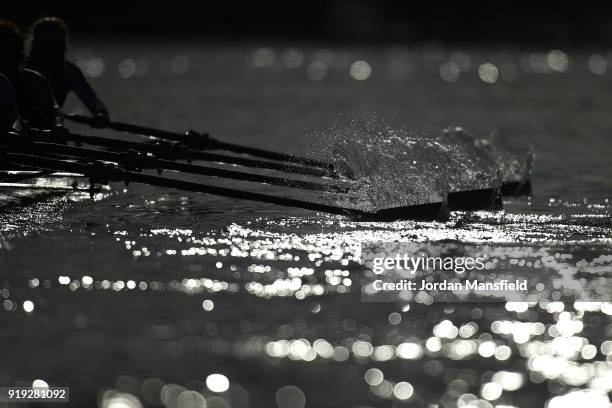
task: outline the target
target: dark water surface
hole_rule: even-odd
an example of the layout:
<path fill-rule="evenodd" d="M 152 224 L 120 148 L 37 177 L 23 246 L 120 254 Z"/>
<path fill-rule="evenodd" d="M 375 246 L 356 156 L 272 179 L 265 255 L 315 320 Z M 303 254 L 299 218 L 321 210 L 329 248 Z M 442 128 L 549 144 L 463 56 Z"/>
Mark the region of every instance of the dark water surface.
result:
<path fill-rule="evenodd" d="M 429 47 L 414 49 L 321 49 L 314 47 L 218 47 L 187 45 L 98 44 L 89 48 L 75 45 L 74 58 L 88 72 L 116 119 L 174 130 L 203 129 L 223 140 L 289 152 L 316 152 L 326 132 L 353 134 L 357 125 L 343 117 L 388 118 L 400 129 L 433 134 L 448 126 L 461 126 L 480 139 L 495 135 L 496 143 L 523 159 L 531 144 L 537 156 L 533 174 L 534 197 L 505 199 L 503 212 L 453 215 L 447 223 L 355 223 L 337 216 L 138 185 L 120 186 L 91 200 L 85 195 L 56 195 L 32 201 L 3 192 L 0 230 L 0 385 L 29 385 L 35 380 L 71 388 L 72 405 L 116 408 L 149 406 L 188 407 L 433 407 L 573 407 L 577 401 L 589 407 L 608 407 L 612 381 L 612 304 L 603 302 L 580 303 L 566 297 L 531 303 L 361 303 L 362 268 L 355 260 L 362 241 L 406 241 L 460 251 L 482 245 L 493 262 L 507 260 L 517 268 L 530 267 L 543 277 L 609 289 L 612 259 L 610 113 L 612 82 L 601 57 L 588 52 L 543 52 L 452 50 Z M 248 186 L 248 190 L 289 195 L 284 187 Z M 245 189 L 245 183 L 210 181 L 222 185 Z"/>

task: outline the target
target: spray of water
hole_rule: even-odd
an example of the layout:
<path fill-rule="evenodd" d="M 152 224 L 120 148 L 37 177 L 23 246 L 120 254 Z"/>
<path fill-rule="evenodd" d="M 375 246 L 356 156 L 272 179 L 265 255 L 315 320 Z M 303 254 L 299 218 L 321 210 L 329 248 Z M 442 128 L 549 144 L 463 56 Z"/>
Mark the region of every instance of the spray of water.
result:
<path fill-rule="evenodd" d="M 443 200 L 448 192 L 493 187 L 500 184 L 502 180 L 520 179 L 525 170 L 518 159 L 496 146 L 492 139 L 478 139 L 459 127 L 448 128 L 434 134 L 417 134 L 372 115 L 364 117 L 342 120 L 314 133 L 311 155 L 333 163 L 336 169 L 353 181 L 349 193 L 331 198 L 338 204 L 373 211 L 384 208 L 439 201 Z"/>

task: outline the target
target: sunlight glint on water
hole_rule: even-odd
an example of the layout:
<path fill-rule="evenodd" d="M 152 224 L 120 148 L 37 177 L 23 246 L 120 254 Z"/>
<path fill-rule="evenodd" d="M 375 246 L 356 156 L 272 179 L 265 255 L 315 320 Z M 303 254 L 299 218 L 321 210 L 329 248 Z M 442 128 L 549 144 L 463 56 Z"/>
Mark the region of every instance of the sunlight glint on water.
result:
<path fill-rule="evenodd" d="M 538 157 L 533 176 L 535 195 L 532 199 L 509 199 L 503 212 L 456 214 L 446 223 L 354 223 L 340 217 L 134 185 L 114 187 L 117 192 L 91 200 L 78 193 L 29 203 L 12 195 L 5 200 L 22 204 L 3 209 L 0 236 L 0 317 L 4 323 L 2 350 L 12 350 L 0 361 L 0 383 L 72 385 L 75 400 L 104 407 L 195 406 L 280 406 L 404 406 L 510 406 L 535 407 L 606 406 L 612 380 L 611 303 L 570 301 L 426 304 L 361 303 L 359 244 L 366 241 L 407 241 L 440 251 L 478 252 L 485 246 L 492 262 L 506 262 L 524 271 L 591 288 L 608 284 L 612 263 L 609 185 L 610 177 L 608 131 L 612 126 L 602 84 L 609 82 L 600 54 L 576 55 L 560 51 L 490 53 L 440 49 L 330 50 L 289 47 L 179 49 L 126 44 L 125 49 L 101 45 L 97 50 L 76 50 L 77 59 L 113 108 L 114 118 L 182 131 L 191 128 L 208 131 L 220 139 L 285 151 L 313 150 L 320 157 L 332 152 L 316 151 L 317 141 L 301 135 L 314 133 L 341 146 L 337 158 L 381 192 L 362 200 L 366 206 L 395 199 L 435 201 L 448 189 L 496 184 L 500 162 L 503 177 L 524 176 L 524 158 L 532 142 Z M 375 157 L 392 153 L 394 160 L 373 162 L 356 147 L 383 140 Z M 562 92 L 573 83 L 595 96 L 589 101 L 567 100 Z M 337 112 L 349 116 L 365 112 L 363 123 L 337 120 Z M 386 125 L 369 112 L 398 119 L 399 124 Z M 563 119 L 549 109 L 559 107 L 577 114 Z M 445 172 L 426 168 L 432 161 L 444 164 Z M 492 145 L 473 145 L 496 134 Z M 284 195 L 283 189 L 267 186 L 260 189 Z M 513 152 L 511 159 L 503 153 L 502 146 Z"/>

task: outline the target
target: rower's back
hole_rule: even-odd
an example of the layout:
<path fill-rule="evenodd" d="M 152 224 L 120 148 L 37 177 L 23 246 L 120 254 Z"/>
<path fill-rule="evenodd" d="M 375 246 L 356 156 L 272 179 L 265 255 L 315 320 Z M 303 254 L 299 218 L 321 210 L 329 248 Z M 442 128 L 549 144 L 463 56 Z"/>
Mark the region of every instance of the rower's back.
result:
<path fill-rule="evenodd" d="M 24 59 L 24 43 L 20 31 L 14 23 L 8 21 L 0 20 L 0 71 L 12 84 L 18 112 L 20 117 L 28 122 L 31 126 L 46 129 L 62 124 L 62 116 L 52 91 L 46 80 L 38 73 L 20 66 Z"/>
<path fill-rule="evenodd" d="M 17 108 L 20 116 L 28 122 L 29 126 L 42 129 L 49 129 L 62 124 L 61 113 L 52 91 L 47 81 L 42 75 L 35 71 L 24 68 L 20 68 L 17 73 L 15 78 L 16 98 Z"/>

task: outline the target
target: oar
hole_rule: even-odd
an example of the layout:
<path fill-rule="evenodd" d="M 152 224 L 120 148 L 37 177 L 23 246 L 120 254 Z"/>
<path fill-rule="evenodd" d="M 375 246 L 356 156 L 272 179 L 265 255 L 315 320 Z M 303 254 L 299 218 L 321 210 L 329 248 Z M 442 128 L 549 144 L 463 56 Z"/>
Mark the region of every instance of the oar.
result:
<path fill-rule="evenodd" d="M 0 183 L 0 188 L 4 189 L 15 190 L 37 190 L 56 191 L 75 192 L 94 193 L 102 191 L 100 188 L 86 188 L 74 186 L 58 185 L 42 185 L 22 183 Z"/>
<path fill-rule="evenodd" d="M 182 142 L 186 146 L 197 149 L 224 150 L 237 153 L 246 154 L 267 159 L 285 162 L 295 163 L 309 166 L 322 168 L 328 170 L 333 170 L 333 165 L 330 163 L 325 163 L 320 161 L 277 152 L 230 143 L 220 141 L 211 137 L 207 134 L 201 134 L 192 130 L 189 131 L 184 134 L 132 124 L 110 121 L 104 124 L 106 128 L 118 131 L 140 135 L 149 136 Z M 74 114 L 64 114 L 65 118 L 77 123 L 85 124 L 91 127 L 96 127 L 95 119 L 91 117 Z"/>
<path fill-rule="evenodd" d="M 3 155 L 7 161 L 22 164 L 30 165 L 42 168 L 85 174 L 93 180 L 102 181 L 122 180 L 128 182 L 135 182 L 157 186 L 211 194 L 226 197 L 274 204 L 333 214 L 344 215 L 360 221 L 427 220 L 443 219 L 448 217 L 448 213 L 444 209 L 441 202 L 384 209 L 374 213 L 365 212 L 361 210 L 294 199 L 244 191 L 145 174 L 124 170 L 119 168 L 98 163 L 90 165 L 19 153 L 8 152 Z"/>
<path fill-rule="evenodd" d="M 61 138 L 79 143 L 82 143 L 124 150 L 130 149 L 152 153 L 161 158 L 188 160 L 200 160 L 231 164 L 303 175 L 319 177 L 326 177 L 339 178 L 335 173 L 324 169 L 300 166 L 282 163 L 270 162 L 201 151 L 185 148 L 181 146 L 170 143 L 151 143 L 135 142 L 96 136 L 88 136 L 82 135 L 72 132 L 66 132 L 56 137 L 53 132 L 31 129 L 29 131 L 32 136 L 39 139 L 54 142 L 61 142 Z"/>
<path fill-rule="evenodd" d="M 523 176 L 521 180 L 507 181 L 502 184 L 501 191 L 504 196 L 529 196 L 532 194 L 531 177 L 532 167 L 535 160 L 535 153 L 531 150 L 527 153 L 525 169 Z"/>
<path fill-rule="evenodd" d="M 261 183 L 311 190 L 339 193 L 345 193 L 349 191 L 349 187 L 326 184 L 320 184 L 304 181 L 271 176 L 247 173 L 237 171 L 160 159 L 133 151 L 121 153 L 65 145 L 45 142 L 35 142 L 20 145 L 20 150 L 39 155 L 45 155 L 49 153 L 74 157 L 108 161 L 117 163 L 128 170 L 143 169 L 164 169 L 181 172 Z"/>
<path fill-rule="evenodd" d="M 347 185 L 320 184 L 303 181 L 270 176 L 253 174 L 161 159 L 140 154 L 134 151 L 123 153 L 118 153 L 50 143 L 37 142 L 32 145 L 38 150 L 36 154 L 43 152 L 110 161 L 120 164 L 128 169 L 142 168 L 165 169 L 203 175 L 249 181 L 296 188 L 337 193 L 348 193 L 351 188 Z M 484 189 L 453 191 L 448 194 L 448 207 L 450 211 L 469 211 L 501 209 L 502 203 L 499 190 L 492 188 Z M 131 142 L 118 141 L 122 144 L 131 144 Z M 28 147 L 24 144 L 21 149 Z"/>
<path fill-rule="evenodd" d="M 491 210 L 501 210 L 503 207 L 503 203 L 501 197 L 501 190 L 497 188 L 488 188 L 484 189 L 469 190 L 450 192 L 448 195 L 448 201 L 447 203 L 450 211 L 468 211 Z"/>
<path fill-rule="evenodd" d="M 141 135 L 157 137 L 163 139 L 178 141 L 189 147 L 200 149 L 225 150 L 233 152 L 247 154 L 258 157 L 279 161 L 303 164 L 301 165 L 325 169 L 331 173 L 327 176 L 336 176 L 333 163 L 328 163 L 306 158 L 244 146 L 220 141 L 213 138 L 206 134 L 200 134 L 191 130 L 184 134 L 173 132 L 142 126 L 112 121 L 111 121 L 106 126 L 107 128 L 119 131 Z M 522 196 L 531 195 L 531 184 L 528 177 L 520 181 L 507 181 L 502 183 L 501 192 L 502 196 Z M 74 122 L 88 125 L 95 128 L 94 118 L 75 114 L 65 114 L 66 118 Z M 202 160 L 208 160 L 206 157 Z M 249 164 L 243 164 L 249 166 Z"/>
<path fill-rule="evenodd" d="M 193 149 L 187 149 L 186 156 L 196 159 L 215 161 L 252 167 L 263 168 L 313 176 L 324 176 L 338 178 L 338 173 L 333 170 L 333 164 L 298 158 L 273 152 L 260 151 L 270 153 L 270 155 L 248 153 L 250 148 L 253 152 L 257 149 L 216 141 L 213 143 L 235 146 L 236 149 L 222 149 L 224 150 L 235 151 L 245 153 L 269 159 L 283 161 L 283 157 L 289 161 L 304 165 L 327 169 L 327 172 L 321 172 L 316 169 L 307 169 L 300 167 L 296 169 L 290 166 L 280 166 L 274 163 L 266 162 L 261 162 L 229 156 L 216 156 Z M 116 122 L 110 122 L 117 125 L 116 130 L 145 135 L 149 135 L 161 138 L 180 141 L 190 136 L 151 128 Z M 528 176 L 519 181 L 503 181 L 500 192 L 502 196 L 526 196 L 532 194 L 531 183 Z M 139 148 L 137 147 L 129 147 L 130 142 L 115 139 L 99 138 L 92 136 L 87 136 L 91 142 L 100 143 L 101 139 L 112 140 L 114 147 L 123 148 Z M 92 125 L 93 119 L 85 116 L 70 114 L 66 114 L 67 118 L 76 122 Z M 88 141 L 72 139 L 84 143 L 88 143 Z M 177 150 L 176 146 L 170 150 Z M 148 150 L 154 153 L 156 151 Z"/>
<path fill-rule="evenodd" d="M 502 195 L 507 196 L 528 196 L 532 194 L 532 188 L 530 179 L 528 178 L 518 181 L 510 181 L 502 183 L 501 189 Z"/>
<path fill-rule="evenodd" d="M 5 183 L 18 183 L 18 182 L 34 178 L 49 176 L 56 172 L 43 169 L 42 171 L 35 171 L 12 173 L 8 173 L 0 174 L 0 182 Z"/>
<path fill-rule="evenodd" d="M 48 153 L 114 162 L 129 170 L 146 168 L 151 169 L 164 169 L 195 174 L 277 185 L 286 187 L 337 193 L 348 193 L 351 188 L 347 185 L 320 184 L 297 180 L 254 174 L 166 160 L 145 155 L 132 151 L 125 153 L 120 153 L 41 142 L 35 142 L 30 144 L 23 144 L 21 148 L 38 155 Z M 498 190 L 493 188 L 449 192 L 448 197 L 448 206 L 450 211 L 471 211 L 497 209 L 502 209 L 502 202 Z"/>

